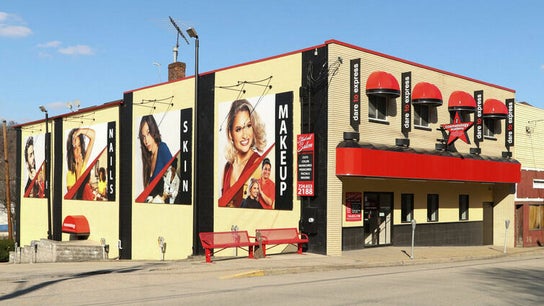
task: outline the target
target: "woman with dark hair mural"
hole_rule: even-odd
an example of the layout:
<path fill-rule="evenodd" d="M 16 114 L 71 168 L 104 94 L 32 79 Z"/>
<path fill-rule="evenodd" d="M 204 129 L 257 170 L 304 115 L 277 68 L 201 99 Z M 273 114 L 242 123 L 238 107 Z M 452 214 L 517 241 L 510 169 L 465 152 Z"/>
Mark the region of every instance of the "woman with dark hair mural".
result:
<path fill-rule="evenodd" d="M 139 130 L 139 136 L 143 166 L 142 171 L 143 182 L 144 188 L 148 186 L 159 173 L 163 169 L 164 169 L 172 157 L 172 155 L 166 143 L 162 142 L 159 128 L 152 114 L 141 117 L 141 120 Z"/>
<path fill-rule="evenodd" d="M 67 190 L 70 190 L 78 181 L 85 171 L 91 154 L 95 139 L 95 130 L 88 128 L 73 128 L 70 132 L 67 138 L 67 167 L 68 169 L 66 179 Z M 85 184 L 84 189 L 80 188 L 75 198 L 77 199 L 93 199 L 92 192 L 91 193 L 90 198 L 85 189 L 90 188 L 88 185 L 88 177 L 80 186 Z M 85 143 L 88 138 L 88 144 Z"/>
<path fill-rule="evenodd" d="M 220 206 L 236 207 L 240 207 L 243 197 L 243 184 L 235 184 L 241 179 L 248 180 L 243 176 L 253 165 L 259 158 L 265 149 L 266 145 L 266 133 L 264 124 L 248 100 L 243 99 L 232 102 L 227 118 L 227 124 L 226 135 L 228 140 L 225 152 L 227 162 L 224 169 L 221 192 L 223 197 L 227 195 L 226 204 Z M 230 189 L 235 188 L 235 190 Z"/>

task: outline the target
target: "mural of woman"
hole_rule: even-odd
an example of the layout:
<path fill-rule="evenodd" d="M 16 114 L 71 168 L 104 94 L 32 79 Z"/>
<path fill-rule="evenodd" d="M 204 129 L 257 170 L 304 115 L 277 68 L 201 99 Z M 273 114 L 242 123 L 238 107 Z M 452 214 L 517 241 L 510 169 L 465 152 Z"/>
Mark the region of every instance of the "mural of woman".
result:
<path fill-rule="evenodd" d="M 144 188 L 147 187 L 160 172 L 165 167 L 172 157 L 172 155 L 166 143 L 162 142 L 159 128 L 153 115 L 146 115 L 141 118 L 139 130 L 139 136 L 143 166 L 142 173 Z"/>
<path fill-rule="evenodd" d="M 70 132 L 67 138 L 67 165 L 68 169 L 66 177 L 66 182 L 67 190 L 71 189 L 85 171 L 91 154 L 95 139 L 95 130 L 88 128 L 73 128 Z M 76 199 L 86 199 L 85 192 L 82 195 L 79 191 Z M 85 143 L 88 138 L 88 144 Z M 88 185 L 86 181 L 84 185 Z"/>
<path fill-rule="evenodd" d="M 234 195 L 228 201 L 226 206 L 233 207 L 240 207 L 243 197 L 243 186 L 236 186 L 236 190 L 229 190 L 241 179 L 247 180 L 247 177 L 243 177 L 248 170 L 258 159 L 263 152 L 266 146 L 266 133 L 264 124 L 248 100 L 243 99 L 234 101 L 231 105 L 227 118 L 227 124 L 226 135 L 228 139 L 227 146 L 225 150 L 226 163 L 224 169 L 221 192 L 224 197 L 226 193 Z"/>

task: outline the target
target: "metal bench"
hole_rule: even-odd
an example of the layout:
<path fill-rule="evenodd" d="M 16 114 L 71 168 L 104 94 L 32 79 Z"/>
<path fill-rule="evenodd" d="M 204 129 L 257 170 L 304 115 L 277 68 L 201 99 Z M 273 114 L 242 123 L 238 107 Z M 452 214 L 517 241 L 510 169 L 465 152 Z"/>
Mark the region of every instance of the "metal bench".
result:
<path fill-rule="evenodd" d="M 226 232 L 200 232 L 199 235 L 201 244 L 205 250 L 206 262 L 211 264 L 212 260 L 211 257 L 215 254 L 227 248 L 240 248 L 248 251 L 248 258 L 254 258 L 254 248 L 258 243 L 253 236 L 249 236 L 247 231 L 230 231 Z M 216 251 L 215 249 L 220 249 Z"/>
<path fill-rule="evenodd" d="M 303 233 L 299 233 L 298 228 L 273 228 L 269 229 L 256 229 L 256 240 L 262 240 L 262 247 L 263 257 L 266 257 L 266 250 L 267 246 L 271 245 L 274 247 L 278 245 L 285 244 L 290 244 L 297 245 L 297 253 L 302 255 L 303 244 L 308 243 L 309 239 L 307 235 Z"/>

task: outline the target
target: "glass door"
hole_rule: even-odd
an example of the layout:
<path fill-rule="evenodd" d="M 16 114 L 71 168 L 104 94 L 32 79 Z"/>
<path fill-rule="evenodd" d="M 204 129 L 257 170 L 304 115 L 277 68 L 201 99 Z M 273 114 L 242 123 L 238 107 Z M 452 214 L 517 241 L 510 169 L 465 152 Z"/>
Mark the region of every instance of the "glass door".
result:
<path fill-rule="evenodd" d="M 364 195 L 364 240 L 365 246 L 374 246 L 387 245 L 391 244 L 392 213 L 393 201 L 393 193 L 388 193 L 366 192 Z"/>

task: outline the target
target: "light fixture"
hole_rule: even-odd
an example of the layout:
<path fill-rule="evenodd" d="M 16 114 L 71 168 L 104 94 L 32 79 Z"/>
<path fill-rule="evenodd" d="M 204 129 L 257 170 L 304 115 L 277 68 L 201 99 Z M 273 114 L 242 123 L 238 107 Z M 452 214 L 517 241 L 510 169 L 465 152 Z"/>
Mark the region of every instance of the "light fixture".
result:
<path fill-rule="evenodd" d="M 196 31 L 193 27 L 189 27 L 186 31 L 188 35 L 192 38 L 198 39 L 198 35 Z"/>

